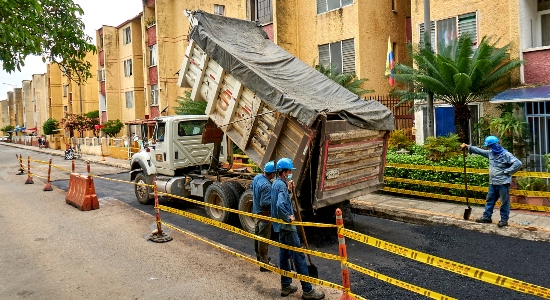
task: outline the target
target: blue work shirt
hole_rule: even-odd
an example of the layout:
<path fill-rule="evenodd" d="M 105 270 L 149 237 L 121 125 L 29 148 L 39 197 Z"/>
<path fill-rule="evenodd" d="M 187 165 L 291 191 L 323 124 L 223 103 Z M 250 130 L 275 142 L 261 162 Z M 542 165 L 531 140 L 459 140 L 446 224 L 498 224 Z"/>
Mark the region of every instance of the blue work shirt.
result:
<path fill-rule="evenodd" d="M 272 186 L 271 193 L 271 217 L 281 219 L 286 222 L 292 222 L 289 216 L 294 214 L 290 197 L 288 190 L 287 183 L 283 180 L 281 178 L 277 178 Z M 296 231 L 296 227 L 294 225 L 286 224 L 282 224 L 273 222 L 273 228 L 275 232 L 280 232 L 281 229 L 289 231 Z"/>
<path fill-rule="evenodd" d="M 522 166 L 522 162 L 513 155 L 506 150 L 496 157 L 491 150 L 486 150 L 473 146 L 469 146 L 469 152 L 475 154 L 483 156 L 489 159 L 489 180 L 490 184 L 495 185 L 500 185 L 507 184 L 511 183 L 512 175 L 519 170 Z"/>
<path fill-rule="evenodd" d="M 265 211 L 270 211 L 271 207 L 271 183 L 269 179 L 263 174 L 259 174 L 254 177 L 251 185 L 253 194 L 253 205 L 252 212 L 255 214 L 260 214 Z"/>

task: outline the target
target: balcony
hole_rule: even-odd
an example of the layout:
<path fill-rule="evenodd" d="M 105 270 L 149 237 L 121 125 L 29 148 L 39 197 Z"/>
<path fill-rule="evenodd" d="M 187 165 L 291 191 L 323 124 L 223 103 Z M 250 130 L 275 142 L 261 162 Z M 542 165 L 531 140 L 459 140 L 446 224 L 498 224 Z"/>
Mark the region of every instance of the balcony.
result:
<path fill-rule="evenodd" d="M 522 51 L 523 55 L 524 65 L 523 73 L 524 83 L 529 85 L 532 84 L 550 84 L 550 46 L 543 46 L 545 47 L 530 48 Z"/>

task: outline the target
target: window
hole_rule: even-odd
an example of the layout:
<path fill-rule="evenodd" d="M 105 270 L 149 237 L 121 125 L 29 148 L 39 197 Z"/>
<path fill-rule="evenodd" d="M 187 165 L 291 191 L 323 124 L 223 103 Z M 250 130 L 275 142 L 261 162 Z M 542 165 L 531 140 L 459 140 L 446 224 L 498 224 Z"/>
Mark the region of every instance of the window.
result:
<path fill-rule="evenodd" d="M 157 122 L 157 124 L 155 128 L 153 133 L 153 137 L 156 141 L 157 142 L 162 142 L 164 141 L 165 129 L 165 123 Z"/>
<path fill-rule="evenodd" d="M 133 108 L 134 106 L 134 104 L 133 91 L 128 91 L 130 92 L 125 92 L 126 108 Z"/>
<path fill-rule="evenodd" d="M 475 12 L 446 19 L 431 22 L 431 38 L 432 48 L 437 52 L 438 47 L 444 45 L 448 45 L 451 41 L 464 34 L 469 34 L 472 38 L 474 47 L 477 47 L 477 16 Z M 424 23 L 419 24 L 420 44 L 424 45 Z"/>
<path fill-rule="evenodd" d="M 99 46 L 100 50 L 103 49 L 104 43 L 103 36 L 102 33 L 99 37 Z"/>
<path fill-rule="evenodd" d="M 225 6 L 223 5 L 219 5 L 215 4 L 214 7 L 214 14 L 222 16 L 226 15 L 225 14 Z"/>
<path fill-rule="evenodd" d="M 97 76 L 97 80 L 101 82 L 104 82 L 105 80 L 105 70 L 103 66 L 102 68 L 98 70 Z"/>
<path fill-rule="evenodd" d="M 318 47 L 319 55 L 319 64 L 327 67 L 330 66 L 331 70 L 339 74 L 342 73 L 355 73 L 355 60 L 354 39 L 349 39 L 341 41 L 334 43 L 321 45 Z"/>
<path fill-rule="evenodd" d="M 129 26 L 123 29 L 123 44 L 125 45 L 131 43 L 131 30 Z"/>
<path fill-rule="evenodd" d="M 348 6 L 353 4 L 353 0 L 316 0 L 317 12 L 317 14 L 320 14 L 333 10 L 343 7 Z"/>
<path fill-rule="evenodd" d="M 178 134 L 181 138 L 181 136 L 185 136 L 202 135 L 206 122 L 207 121 L 187 121 L 183 122 L 179 122 L 178 127 Z"/>
<path fill-rule="evenodd" d="M 149 46 L 149 65 L 150 67 L 158 65 L 157 64 L 157 44 L 156 44 Z"/>
<path fill-rule="evenodd" d="M 125 77 L 129 77 L 132 76 L 132 60 L 130 59 L 124 61 L 124 75 Z"/>
<path fill-rule="evenodd" d="M 262 24 L 270 23 L 273 22 L 272 9 L 272 0 L 256 0 L 255 3 L 255 8 L 256 16 L 255 20 L 257 20 Z"/>
<path fill-rule="evenodd" d="M 68 85 L 63 85 L 62 90 L 63 88 L 63 97 L 67 97 L 68 93 Z"/>
<path fill-rule="evenodd" d="M 157 84 L 153 85 L 151 85 L 151 106 L 154 106 L 159 104 L 159 88 Z"/>

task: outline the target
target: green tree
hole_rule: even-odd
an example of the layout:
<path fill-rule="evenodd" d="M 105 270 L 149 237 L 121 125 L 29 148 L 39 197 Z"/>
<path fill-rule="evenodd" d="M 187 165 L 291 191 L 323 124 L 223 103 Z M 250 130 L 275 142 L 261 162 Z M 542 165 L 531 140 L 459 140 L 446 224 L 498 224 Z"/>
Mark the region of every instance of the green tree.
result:
<path fill-rule="evenodd" d="M 358 96 L 361 96 L 365 94 L 374 92 L 374 90 L 367 90 L 362 88 L 361 85 L 369 79 L 364 78 L 360 79 L 357 77 L 355 73 L 340 73 L 336 72 L 333 68 L 321 65 L 315 65 L 315 69 L 321 73 L 339 84 Z"/>
<path fill-rule="evenodd" d="M 178 96 L 177 101 L 178 105 L 175 109 L 176 114 L 181 115 L 205 115 L 206 105 L 207 107 L 207 101 L 194 101 L 190 98 L 191 92 L 186 91 L 184 97 Z"/>
<path fill-rule="evenodd" d="M 0 129 L 0 131 L 1 131 L 8 134 L 11 140 L 12 133 L 14 132 L 9 132 L 7 131 L 12 131 L 16 128 L 14 126 L 10 125 L 6 125 L 6 126 Z"/>
<path fill-rule="evenodd" d="M 111 137 L 115 137 L 122 129 L 125 125 L 118 119 L 114 120 L 109 120 L 103 124 L 103 128 L 101 130 L 107 135 Z"/>
<path fill-rule="evenodd" d="M 27 56 L 32 55 L 42 56 L 44 62 L 49 61 L 59 64 L 63 70 L 73 77 L 88 78 L 92 76 L 90 70 L 91 64 L 85 61 L 86 54 L 91 51 L 95 51 L 95 46 L 91 43 L 92 39 L 84 33 L 84 24 L 81 17 L 84 13 L 81 7 L 70 0 L 2 0 L 0 7 L 0 61 L 4 70 L 10 72 L 21 69 Z"/>
<path fill-rule="evenodd" d="M 396 68 L 395 80 L 407 85 L 411 83 L 415 86 L 413 90 L 396 90 L 395 93 L 405 101 L 425 99 L 428 91 L 434 92 L 434 99 L 450 104 L 455 107 L 455 115 L 454 122 L 460 142 L 468 142 L 470 111 L 467 103 L 488 101 L 495 94 L 510 87 L 510 73 L 521 65 L 522 61 L 510 58 L 508 53 L 509 45 L 500 48 L 488 38 L 483 38 L 479 43 L 478 47 L 474 49 L 471 37 L 467 35 L 463 35 L 448 45 L 439 45 L 437 54 L 433 53 L 427 49 L 420 49 L 412 54 L 415 65 L 414 67 L 398 64 Z"/>
<path fill-rule="evenodd" d="M 99 110 L 95 110 L 84 114 L 84 115 L 86 118 L 86 126 L 88 129 L 89 130 L 93 130 L 94 136 L 97 137 L 98 137 L 99 133 L 100 130 L 96 130 L 95 127 L 95 125 L 99 125 L 100 124 L 99 115 Z"/>
<path fill-rule="evenodd" d="M 57 120 L 50 118 L 48 120 L 44 122 L 43 126 L 43 130 L 45 135 L 49 135 L 57 133 L 57 131 L 59 127 L 59 123 Z"/>

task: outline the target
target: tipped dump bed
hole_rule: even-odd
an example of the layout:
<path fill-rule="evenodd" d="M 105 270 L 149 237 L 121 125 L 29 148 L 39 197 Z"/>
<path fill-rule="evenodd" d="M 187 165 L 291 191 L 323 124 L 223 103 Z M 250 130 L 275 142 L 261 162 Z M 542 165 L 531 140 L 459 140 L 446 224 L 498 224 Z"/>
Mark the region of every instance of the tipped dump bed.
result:
<path fill-rule="evenodd" d="M 285 157 L 292 158 L 297 169 L 294 177 L 301 195 L 302 205 L 317 208 L 340 202 L 380 188 L 382 184 L 388 130 L 393 130 L 393 116 L 390 110 L 376 101 L 362 99 L 312 68 L 270 41 L 262 29 L 251 22 L 213 15 L 198 11 L 191 15 L 192 28 L 189 43 L 179 76 L 179 86 L 192 88 L 191 99 L 208 101 L 206 113 L 214 123 L 258 165 L 263 166 L 269 161 Z"/>

